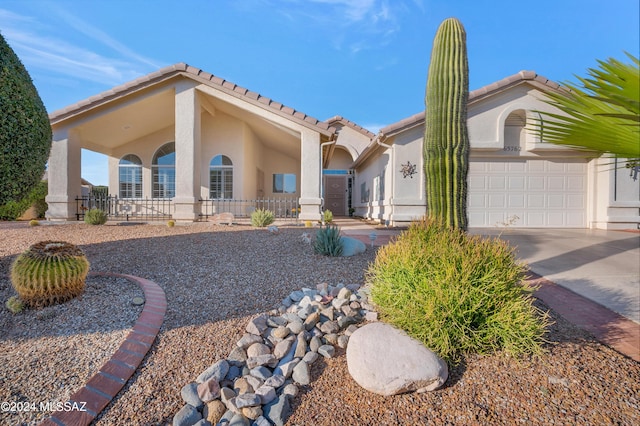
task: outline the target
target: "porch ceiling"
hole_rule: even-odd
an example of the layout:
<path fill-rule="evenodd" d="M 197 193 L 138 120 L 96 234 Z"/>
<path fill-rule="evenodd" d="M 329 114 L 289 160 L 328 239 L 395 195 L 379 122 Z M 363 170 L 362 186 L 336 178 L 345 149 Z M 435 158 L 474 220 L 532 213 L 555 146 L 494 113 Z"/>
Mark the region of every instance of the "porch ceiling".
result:
<path fill-rule="evenodd" d="M 250 127 L 258 139 L 269 149 L 277 151 L 300 161 L 301 155 L 300 140 L 301 136 L 299 133 L 271 121 L 246 110 L 217 98 L 205 95 L 209 103 L 214 107 L 215 111 L 219 111 L 229 115 L 235 117 L 244 122 Z"/>
<path fill-rule="evenodd" d="M 165 90 L 156 91 L 129 99 L 126 98 L 109 107 L 90 116 L 91 118 L 78 124 L 75 129 L 79 131 L 82 147 L 98 152 L 109 154 L 112 150 L 129 142 L 175 124 L 175 100 L 173 87 Z"/>

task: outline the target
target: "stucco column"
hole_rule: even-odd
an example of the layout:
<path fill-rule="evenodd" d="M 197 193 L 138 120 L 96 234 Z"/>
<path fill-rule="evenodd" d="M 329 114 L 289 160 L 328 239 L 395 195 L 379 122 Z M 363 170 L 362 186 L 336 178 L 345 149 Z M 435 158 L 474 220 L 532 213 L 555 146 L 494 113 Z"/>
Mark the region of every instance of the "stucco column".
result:
<path fill-rule="evenodd" d="M 310 130 L 303 130 L 301 136 L 301 169 L 300 174 L 301 186 L 301 194 L 299 202 L 301 208 L 300 217 L 301 220 L 310 220 L 315 221 L 320 220 L 321 216 L 320 211 L 321 200 L 320 189 L 321 169 L 320 134 Z"/>
<path fill-rule="evenodd" d="M 72 131 L 56 131 L 53 136 L 53 140 L 48 163 L 48 194 L 45 200 L 49 206 L 45 216 L 50 220 L 76 220 L 76 197 L 81 195 L 81 150 L 77 134 Z"/>
<path fill-rule="evenodd" d="M 200 104 L 197 92 L 191 83 L 186 82 L 176 85 L 175 106 L 175 138 L 176 160 L 175 168 L 176 176 L 176 192 L 173 200 L 175 207 L 174 220 L 194 221 L 199 218 L 200 208 L 199 196 L 200 172 L 201 131 Z"/>

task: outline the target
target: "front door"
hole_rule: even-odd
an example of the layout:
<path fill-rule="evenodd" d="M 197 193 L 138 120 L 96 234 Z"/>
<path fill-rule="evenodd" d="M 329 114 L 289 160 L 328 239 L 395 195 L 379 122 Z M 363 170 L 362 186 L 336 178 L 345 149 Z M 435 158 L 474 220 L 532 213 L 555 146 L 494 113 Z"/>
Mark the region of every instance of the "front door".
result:
<path fill-rule="evenodd" d="M 334 216 L 343 216 L 347 215 L 346 207 L 347 191 L 347 175 L 336 175 L 334 176 L 328 175 L 324 177 L 325 181 L 325 208 L 331 211 Z"/>

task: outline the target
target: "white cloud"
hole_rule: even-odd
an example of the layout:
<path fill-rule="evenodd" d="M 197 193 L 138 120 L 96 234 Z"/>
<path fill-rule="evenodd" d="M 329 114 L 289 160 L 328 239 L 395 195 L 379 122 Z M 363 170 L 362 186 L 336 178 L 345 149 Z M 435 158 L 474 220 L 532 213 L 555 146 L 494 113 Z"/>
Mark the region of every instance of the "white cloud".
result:
<path fill-rule="evenodd" d="M 154 61 L 138 54 L 115 40 L 99 29 L 64 11 L 55 10 L 51 12 L 70 28 L 65 32 L 69 35 L 63 39 L 49 26 L 30 16 L 20 15 L 0 8 L 0 27 L 3 35 L 28 69 L 39 69 L 50 75 L 62 75 L 67 77 L 100 83 L 111 86 L 123 83 L 160 66 Z M 98 42 L 99 52 L 92 50 L 70 41 L 78 36 L 70 30 L 74 30 L 82 36 Z"/>

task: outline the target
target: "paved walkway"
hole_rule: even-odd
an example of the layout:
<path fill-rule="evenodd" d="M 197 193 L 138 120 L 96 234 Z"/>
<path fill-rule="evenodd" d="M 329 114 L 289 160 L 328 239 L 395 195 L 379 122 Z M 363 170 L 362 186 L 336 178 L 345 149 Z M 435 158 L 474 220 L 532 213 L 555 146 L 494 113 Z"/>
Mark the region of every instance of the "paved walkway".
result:
<path fill-rule="evenodd" d="M 634 232 L 576 229 L 508 229 L 476 228 L 469 231 L 473 234 L 497 236 L 510 242 L 516 249 L 517 256 L 528 263 L 532 272 L 530 278 L 539 289 L 534 295 L 569 321 L 593 334 L 597 339 L 640 363 L 640 232 Z M 386 229 L 352 219 L 339 218 L 335 221 L 341 228 L 343 234 L 356 238 L 371 245 L 370 235 L 375 232 L 376 237 L 372 245 L 377 246 L 385 244 L 399 234 L 399 230 Z"/>

